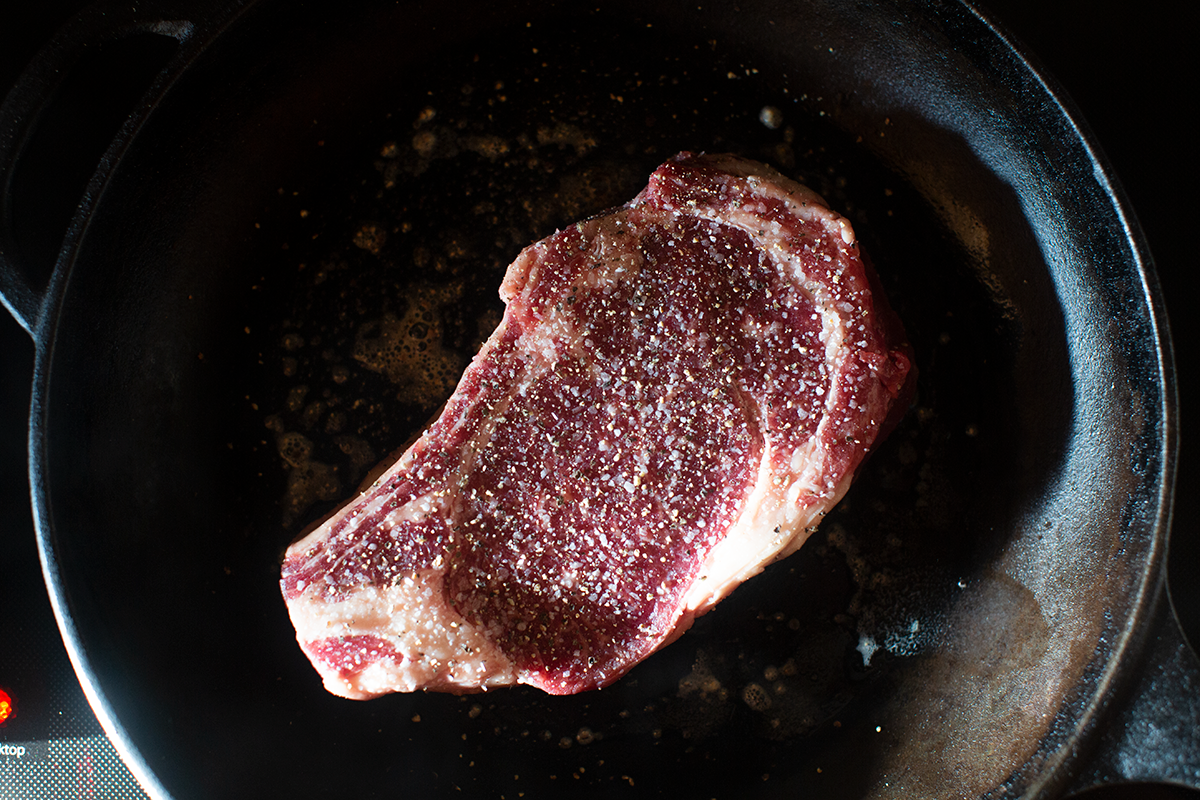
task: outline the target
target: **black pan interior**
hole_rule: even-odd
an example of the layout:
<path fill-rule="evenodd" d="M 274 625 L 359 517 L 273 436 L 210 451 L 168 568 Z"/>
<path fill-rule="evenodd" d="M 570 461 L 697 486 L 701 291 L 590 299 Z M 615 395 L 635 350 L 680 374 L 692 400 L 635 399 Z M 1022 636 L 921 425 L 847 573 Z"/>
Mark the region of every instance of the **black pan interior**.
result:
<path fill-rule="evenodd" d="M 312 5 L 262 1 L 243 14 L 190 65 L 150 116 L 106 186 L 76 257 L 44 364 L 40 419 L 47 488 L 42 498 L 63 593 L 87 666 L 134 754 L 172 796 L 387 796 L 782 797 L 809 790 L 842 797 L 1036 792 L 1094 710 L 1156 578 L 1166 404 L 1152 310 L 1125 232 L 1087 151 L 1038 82 L 970 9 L 957 4 L 802 4 L 693 9 L 694 4 L 484 7 Z M 769 162 L 816 189 L 851 220 L 913 342 L 921 377 L 914 407 L 808 546 L 744 587 L 679 641 L 606 691 L 562 699 L 523 689 L 464 698 L 422 694 L 355 703 L 328 696 L 296 646 L 276 584 L 281 549 L 306 525 L 346 497 L 367 470 L 424 424 L 502 311 L 495 292 L 506 265 L 526 243 L 632 197 L 656 165 L 680 149 L 735 152 Z"/>

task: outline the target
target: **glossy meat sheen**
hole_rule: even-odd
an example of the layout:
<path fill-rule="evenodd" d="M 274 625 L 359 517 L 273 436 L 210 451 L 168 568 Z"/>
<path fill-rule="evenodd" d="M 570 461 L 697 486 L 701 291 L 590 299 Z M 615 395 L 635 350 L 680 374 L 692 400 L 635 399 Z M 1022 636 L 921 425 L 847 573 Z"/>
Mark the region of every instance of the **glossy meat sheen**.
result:
<path fill-rule="evenodd" d="M 507 304 L 504 320 L 466 372 L 440 419 L 372 486 L 287 551 L 281 585 L 300 643 L 332 693 L 354 698 L 421 689 L 463 692 L 523 682 L 559 695 L 604 686 L 681 633 L 702 613 L 770 562 L 799 548 L 818 519 L 842 496 L 905 383 L 909 362 L 896 325 L 876 311 L 851 227 L 815 194 L 761 165 L 730 156 L 684 154 L 659 167 L 640 196 L 615 212 L 577 224 L 526 249 L 511 266 L 500 290 Z"/>

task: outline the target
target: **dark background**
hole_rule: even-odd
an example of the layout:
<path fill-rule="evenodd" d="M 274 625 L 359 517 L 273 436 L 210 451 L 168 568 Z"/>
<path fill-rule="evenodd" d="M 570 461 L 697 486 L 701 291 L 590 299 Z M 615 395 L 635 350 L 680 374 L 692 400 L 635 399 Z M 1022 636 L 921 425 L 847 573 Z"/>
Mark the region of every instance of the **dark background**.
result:
<path fill-rule="evenodd" d="M 1193 286 L 1197 225 L 1197 122 L 1193 116 L 1200 104 L 1198 59 L 1191 40 L 1200 28 L 1200 5 L 1178 0 L 993 0 L 977 4 L 1019 41 L 1073 100 L 1120 181 L 1151 246 L 1170 316 L 1184 420 L 1182 447 L 1169 566 L 1173 600 L 1192 644 L 1200 642 L 1200 510 L 1197 499 L 1198 445 L 1189 413 L 1197 394 L 1191 368 L 1197 348 L 1197 313 L 1186 305 Z M 0 314 L 0 688 L 32 669 L 47 677 L 40 684 L 52 686 L 34 701 L 49 712 L 69 717 L 69 736 L 95 735 L 100 731 L 70 675 L 70 667 L 40 581 L 29 507 L 24 451 L 33 353 L 32 342 L 7 314 Z M 34 53 L 83 2 L 74 0 L 0 0 L 0 96 L 10 87 Z M 1182 790 L 1142 792 L 1137 797 L 1200 797 Z M 93 786 L 96 797 L 105 797 L 103 786 Z"/>

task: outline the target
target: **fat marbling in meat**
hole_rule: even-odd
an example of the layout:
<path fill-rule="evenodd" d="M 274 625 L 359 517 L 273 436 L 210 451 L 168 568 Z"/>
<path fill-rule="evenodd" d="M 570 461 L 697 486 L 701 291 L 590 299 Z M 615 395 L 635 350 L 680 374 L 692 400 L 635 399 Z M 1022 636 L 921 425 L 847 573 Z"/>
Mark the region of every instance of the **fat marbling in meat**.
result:
<path fill-rule="evenodd" d="M 850 224 L 812 191 L 755 162 L 732 156 L 682 153 L 655 170 L 645 190 L 623 207 L 579 223 L 526 248 L 510 267 L 499 291 L 507 306 L 502 322 L 469 366 L 438 420 L 370 486 L 286 551 L 281 587 L 302 648 L 334 694 L 362 699 L 396 691 L 469 692 L 522 683 L 562 695 L 605 686 L 684 632 L 694 620 L 771 562 L 795 551 L 841 496 L 906 390 L 911 364 L 899 325 L 871 284 Z"/>

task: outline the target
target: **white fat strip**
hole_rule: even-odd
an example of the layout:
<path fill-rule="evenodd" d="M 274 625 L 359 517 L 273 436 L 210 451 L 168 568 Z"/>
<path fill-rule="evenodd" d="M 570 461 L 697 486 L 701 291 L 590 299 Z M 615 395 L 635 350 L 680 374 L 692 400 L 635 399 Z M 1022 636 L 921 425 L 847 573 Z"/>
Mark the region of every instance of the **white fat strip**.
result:
<path fill-rule="evenodd" d="M 818 437 L 830 418 L 827 414 L 816 434 L 805 447 L 797 450 L 791 458 L 792 473 L 780 475 L 771 470 L 773 452 L 770 446 L 764 448 L 752 494 L 746 500 L 737 519 L 705 559 L 695 581 L 683 599 L 683 609 L 698 615 L 719 602 L 742 583 L 761 572 L 766 566 L 793 553 L 801 547 L 825 513 L 839 502 L 851 485 L 853 474 L 848 474 L 834 487 L 826 487 L 819 480 L 826 467 Z M 821 497 L 820 502 L 804 507 L 799 502 L 802 496 Z"/>
<path fill-rule="evenodd" d="M 329 603 L 314 585 L 288 604 L 299 642 L 319 644 L 328 638 L 368 636 L 380 637 L 405 657 L 379 659 L 362 671 L 345 677 L 314 659 L 328 690 L 337 695 L 360 700 L 393 691 L 412 691 L 422 688 L 461 689 L 471 691 L 492 686 L 510 685 L 516 681 L 514 666 L 494 642 L 497 631 L 486 631 L 471 624 L 443 599 L 441 570 L 421 570 L 386 585 L 360 587 L 342 601 Z"/>
<path fill-rule="evenodd" d="M 832 423 L 839 396 L 837 376 L 841 373 L 847 322 L 825 286 L 806 276 L 796 255 L 780 253 L 780 226 L 773 221 L 764 226 L 760 215 L 763 207 L 748 203 L 731 212 L 727 209 L 715 220 L 746 232 L 759 248 L 786 259 L 794 285 L 810 299 L 821 314 L 822 328 L 819 338 L 825 346 L 830 382 L 824 400 L 825 413 L 809 444 L 792 453 L 790 474 L 778 475 L 771 471 L 772 448 L 764 448 L 754 492 L 747 498 L 737 520 L 703 562 L 697 579 L 683 599 L 684 612 L 703 613 L 769 564 L 798 550 L 825 512 L 837 504 L 851 485 L 852 474 L 844 477 L 835 487 L 825 487 L 820 479 L 827 468 L 820 443 L 824 430 Z M 849 222 L 830 211 L 816 193 L 772 171 L 764 173 L 772 182 L 763 182 L 756 173 L 745 173 L 746 181 L 758 194 L 781 199 L 795 216 L 809 220 L 816 218 L 826 224 L 837 222 L 843 242 L 854 243 L 854 232 Z M 821 497 L 821 502 L 805 507 L 799 503 L 803 496 Z"/>
<path fill-rule="evenodd" d="M 811 189 L 796 182 L 767 166 L 758 164 L 759 168 L 749 170 L 742 168 L 729 170 L 730 174 L 742 177 L 755 194 L 764 198 L 772 198 L 783 202 L 792 216 L 808 221 L 818 221 L 827 228 L 836 225 L 845 244 L 852 245 L 855 241 L 855 236 L 851 223 L 828 208 L 824 199 Z M 760 213 L 766 208 L 762 204 L 744 203 L 738 208 L 722 207 L 719 212 L 701 208 L 695 210 L 697 215 L 739 228 L 749 234 L 762 246 L 771 240 L 771 236 L 759 237 L 758 232 L 762 229 L 766 233 Z M 779 225 L 769 221 L 767 227 L 773 227 L 777 233 Z"/>

